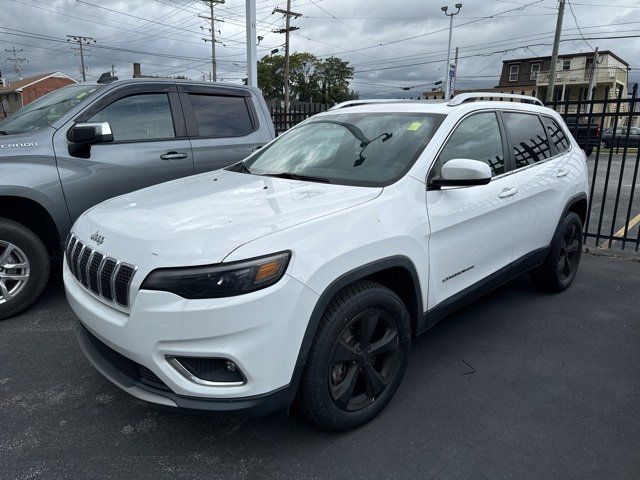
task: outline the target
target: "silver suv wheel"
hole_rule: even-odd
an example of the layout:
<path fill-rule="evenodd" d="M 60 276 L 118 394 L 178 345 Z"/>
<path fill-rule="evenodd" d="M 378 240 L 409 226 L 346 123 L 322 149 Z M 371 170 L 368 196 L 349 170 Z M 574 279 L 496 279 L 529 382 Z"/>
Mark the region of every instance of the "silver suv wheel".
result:
<path fill-rule="evenodd" d="M 30 272 L 30 266 L 28 258 L 20 248 L 9 242 L 0 240 L 0 304 L 5 303 L 13 298 L 21 292 L 28 283 Z"/>

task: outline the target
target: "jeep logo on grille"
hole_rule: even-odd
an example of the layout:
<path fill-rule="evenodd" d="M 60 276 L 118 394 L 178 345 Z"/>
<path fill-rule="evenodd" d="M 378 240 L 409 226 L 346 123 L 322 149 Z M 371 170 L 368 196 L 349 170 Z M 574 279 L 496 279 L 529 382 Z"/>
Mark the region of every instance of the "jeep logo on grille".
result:
<path fill-rule="evenodd" d="M 90 236 L 90 239 L 94 241 L 99 245 L 101 245 L 104 241 L 105 237 L 97 231 L 95 233 Z"/>

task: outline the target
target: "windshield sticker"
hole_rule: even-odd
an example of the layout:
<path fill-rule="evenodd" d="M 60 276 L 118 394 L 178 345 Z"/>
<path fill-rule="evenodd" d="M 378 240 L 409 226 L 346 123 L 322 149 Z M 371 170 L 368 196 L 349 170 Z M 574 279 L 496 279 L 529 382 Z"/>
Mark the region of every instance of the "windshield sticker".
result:
<path fill-rule="evenodd" d="M 87 92 L 82 92 L 78 94 L 75 98 L 79 100 L 80 99 L 81 99 L 87 95 L 89 93 Z"/>
<path fill-rule="evenodd" d="M 410 131 L 417 131 L 423 124 L 423 122 L 418 121 L 414 121 L 408 126 L 407 130 Z"/>
<path fill-rule="evenodd" d="M 22 143 L 2 144 L 0 144 L 0 149 L 17 148 L 25 148 L 38 146 L 38 142 L 26 142 Z"/>

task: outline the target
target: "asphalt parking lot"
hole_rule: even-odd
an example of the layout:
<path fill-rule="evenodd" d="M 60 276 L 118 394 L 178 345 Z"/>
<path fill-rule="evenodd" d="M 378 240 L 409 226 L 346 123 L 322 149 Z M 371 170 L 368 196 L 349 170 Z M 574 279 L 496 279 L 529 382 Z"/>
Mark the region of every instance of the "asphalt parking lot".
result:
<path fill-rule="evenodd" d="M 379 418 L 357 430 L 340 434 L 319 431 L 294 412 L 287 420 L 280 415 L 260 419 L 226 418 L 162 411 L 128 396 L 102 378 L 84 359 L 71 332 L 75 321 L 56 279 L 42 299 L 26 314 L 0 323 L 0 477 L 4 479 L 62 478 L 151 479 L 359 478 L 376 479 L 639 479 L 640 467 L 640 262 L 623 259 L 585 255 L 575 284 L 564 294 L 547 296 L 534 291 L 527 277 L 522 277 L 450 317 L 414 342 L 409 369 L 395 398 Z"/>

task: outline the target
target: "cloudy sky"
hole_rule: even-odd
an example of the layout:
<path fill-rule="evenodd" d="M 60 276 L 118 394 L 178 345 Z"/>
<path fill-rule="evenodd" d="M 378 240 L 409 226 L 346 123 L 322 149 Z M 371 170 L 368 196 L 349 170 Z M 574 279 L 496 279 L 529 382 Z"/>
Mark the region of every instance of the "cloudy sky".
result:
<path fill-rule="evenodd" d="M 0 0 L 0 67 L 6 78 L 15 79 L 17 75 L 4 49 L 22 49 L 18 56 L 29 60 L 23 64 L 23 76 L 58 70 L 79 79 L 79 59 L 67 41 L 67 34 L 94 37 L 87 62 L 89 79 L 94 79 L 113 65 L 120 78 L 131 77 L 133 62 L 141 62 L 144 75 L 181 75 L 200 80 L 210 72 L 210 46 L 200 38 L 208 35 L 207 21 L 197 16 L 208 13 L 208 9 L 200 0 Z M 431 89 L 434 82 L 442 78 L 445 63 L 449 23 L 439 7 L 448 3 L 453 9 L 453 0 L 294 0 L 291 9 L 304 15 L 291 23 L 300 29 L 292 34 L 292 51 L 307 51 L 321 57 L 335 55 L 349 61 L 356 71 L 352 86 L 362 96 L 412 96 Z M 474 88 L 496 85 L 502 60 L 538 55 L 550 55 L 556 19 L 557 0 L 466 0 L 454 23 L 453 46 L 460 47 L 458 88 Z M 614 51 L 631 65 L 631 82 L 640 81 L 640 0 L 574 0 L 567 0 L 560 53 L 588 52 L 597 47 Z M 244 0 L 227 0 L 215 10 L 217 36 L 218 75 L 223 81 L 238 82 L 246 75 Z M 286 0 L 257 0 L 258 35 L 264 37 L 258 48 L 259 57 L 269 54 L 272 49 L 283 49 L 284 35 L 272 32 L 284 26 L 282 15 L 273 12 L 274 7 L 286 8 Z"/>

